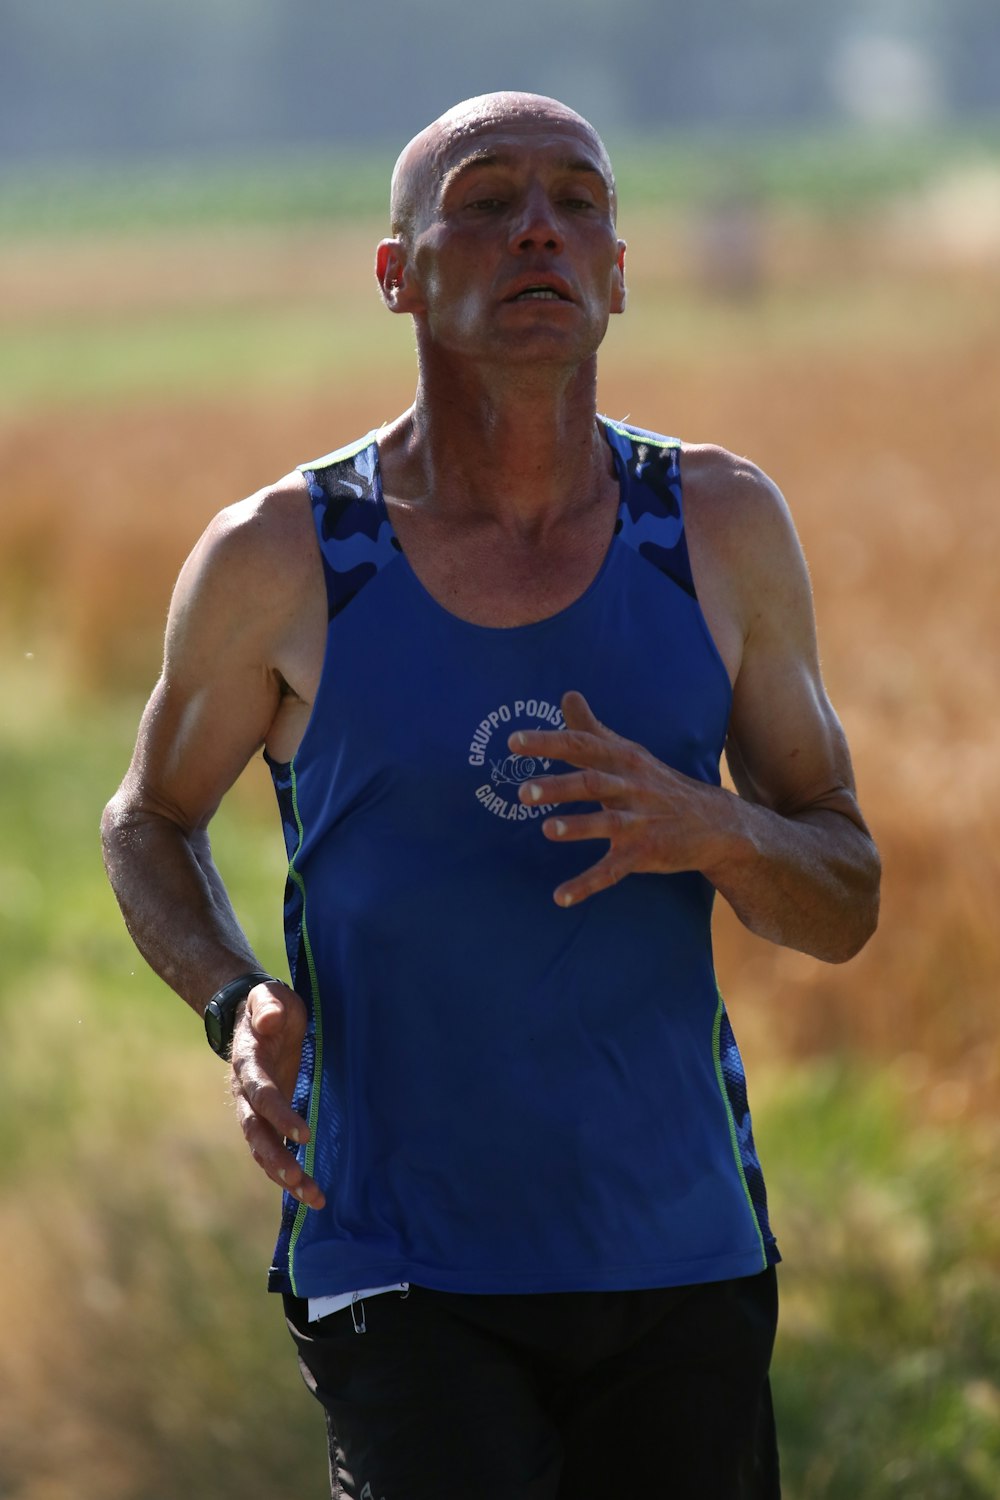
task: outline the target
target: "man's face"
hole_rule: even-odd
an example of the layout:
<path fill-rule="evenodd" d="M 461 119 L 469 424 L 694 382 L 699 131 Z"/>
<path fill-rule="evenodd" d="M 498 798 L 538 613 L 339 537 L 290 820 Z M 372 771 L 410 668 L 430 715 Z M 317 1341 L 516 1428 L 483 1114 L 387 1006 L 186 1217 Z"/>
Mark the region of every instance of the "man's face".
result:
<path fill-rule="evenodd" d="M 416 316 L 431 347 L 477 359 L 575 364 L 594 354 L 604 335 L 609 315 L 624 307 L 623 267 L 625 247 L 615 230 L 613 188 L 606 157 L 595 134 L 577 117 L 540 108 L 537 112 L 471 122 L 433 142 L 422 177 L 427 186 L 416 204 L 406 242 L 407 310 Z"/>

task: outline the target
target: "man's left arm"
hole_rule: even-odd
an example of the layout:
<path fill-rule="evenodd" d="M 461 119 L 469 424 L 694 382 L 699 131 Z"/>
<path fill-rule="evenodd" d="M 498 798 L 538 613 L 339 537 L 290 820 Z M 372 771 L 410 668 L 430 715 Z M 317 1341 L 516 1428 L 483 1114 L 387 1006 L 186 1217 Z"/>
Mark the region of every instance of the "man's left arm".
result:
<path fill-rule="evenodd" d="M 569 692 L 562 701 L 567 729 L 512 735 L 511 747 L 520 753 L 559 759 L 579 769 L 521 786 L 522 802 L 556 804 L 585 801 L 600 803 L 598 812 L 547 818 L 543 832 L 555 842 L 603 839 L 610 845 L 602 858 L 553 893 L 559 905 L 573 905 L 633 873 L 699 870 L 713 883 L 748 928 L 767 939 L 831 962 L 844 962 L 860 950 L 877 924 L 880 870 L 879 856 L 858 806 L 847 742 L 821 681 L 809 578 L 786 506 L 774 486 L 755 470 L 751 487 L 743 484 L 732 530 L 717 551 L 724 574 L 727 548 L 740 565 L 730 571 L 742 636 L 726 755 L 738 794 L 686 777 L 600 723 L 580 694 Z"/>

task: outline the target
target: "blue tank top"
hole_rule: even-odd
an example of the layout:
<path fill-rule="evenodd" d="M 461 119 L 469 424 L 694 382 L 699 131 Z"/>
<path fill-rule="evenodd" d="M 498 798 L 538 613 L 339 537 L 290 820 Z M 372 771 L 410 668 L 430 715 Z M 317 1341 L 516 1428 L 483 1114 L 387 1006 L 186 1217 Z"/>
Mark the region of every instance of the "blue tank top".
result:
<path fill-rule="evenodd" d="M 322 1212 L 307 1210 L 286 1194 L 270 1287 L 309 1297 L 404 1281 L 450 1292 L 499 1293 L 650 1288 L 753 1274 L 777 1259 L 751 1129 L 742 1064 L 714 976 L 710 931 L 713 889 L 699 873 L 637 875 L 569 910 L 554 905 L 553 888 L 600 857 L 602 844 L 551 844 L 539 826 L 548 809 L 521 805 L 516 791 L 537 765 L 508 751 L 508 736 L 519 727 L 562 725 L 561 694 L 581 690 L 600 719 L 685 774 L 717 785 L 731 701 L 730 683 L 695 596 L 685 540 L 678 442 L 600 419 L 619 474 L 620 502 L 614 537 L 598 574 L 582 596 L 555 616 L 518 628 L 490 628 L 459 620 L 429 596 L 401 552 L 382 497 L 375 435 L 304 466 L 326 581 L 330 619 L 321 681 L 303 741 L 290 764 L 270 761 L 290 857 L 284 921 L 292 982 L 309 1007 L 309 1025 L 294 1102 L 313 1130 L 299 1158 L 328 1195 Z"/>

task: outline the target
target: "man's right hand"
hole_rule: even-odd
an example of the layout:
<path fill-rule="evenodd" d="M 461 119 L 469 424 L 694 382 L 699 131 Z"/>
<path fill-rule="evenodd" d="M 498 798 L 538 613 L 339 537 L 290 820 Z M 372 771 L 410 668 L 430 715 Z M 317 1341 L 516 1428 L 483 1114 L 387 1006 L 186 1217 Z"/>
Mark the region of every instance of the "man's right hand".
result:
<path fill-rule="evenodd" d="M 237 1023 L 233 1036 L 231 1085 L 241 1126 L 253 1158 L 269 1178 L 313 1210 L 325 1206 L 325 1196 L 315 1181 L 304 1172 L 284 1140 L 300 1144 L 310 1140 L 309 1126 L 290 1106 L 298 1073 L 307 1020 L 306 1004 L 292 989 L 274 980 L 251 989 Z"/>

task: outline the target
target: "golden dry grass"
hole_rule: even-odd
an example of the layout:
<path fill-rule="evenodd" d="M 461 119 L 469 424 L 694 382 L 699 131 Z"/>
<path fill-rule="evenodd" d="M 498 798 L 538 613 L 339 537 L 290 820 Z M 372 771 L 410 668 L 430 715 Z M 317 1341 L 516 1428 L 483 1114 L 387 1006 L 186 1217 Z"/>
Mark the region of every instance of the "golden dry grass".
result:
<path fill-rule="evenodd" d="M 719 970 L 759 1099 L 782 1098 L 776 1078 L 799 1058 L 840 1052 L 874 1059 L 920 1115 L 994 1160 L 1000 1060 L 996 999 L 1000 959 L 1000 754 L 996 475 L 1000 466 L 1000 286 L 994 273 L 912 263 L 866 232 L 832 244 L 808 224 L 774 230 L 759 298 L 725 303 L 686 278 L 683 233 L 651 222 L 637 239 L 632 317 L 612 332 L 600 393 L 606 412 L 748 453 L 774 475 L 790 499 L 812 567 L 826 678 L 851 740 L 863 804 L 885 856 L 881 931 L 851 965 L 834 969 L 760 943 L 719 910 Z M 255 1400 L 288 1426 L 302 1403 L 288 1358 L 274 1367 L 240 1299 L 255 1280 L 275 1208 L 211 1092 L 218 1078 L 164 995 L 164 1017 L 147 1006 L 135 1034 L 108 1037 L 99 984 L 126 985 L 119 950 L 85 974 L 87 910 L 66 914 L 24 985 L 8 1044 L 16 1147 L 35 1096 L 47 1102 L 29 1162 L 10 1162 L 12 1193 L 0 1209 L 9 1262 L 0 1385 L 18 1392 L 0 1431 L 16 1500 L 163 1500 L 178 1493 L 279 1493 L 258 1469 L 275 1448 Z M 289 383 L 259 374 L 227 395 L 153 396 L 142 382 L 113 401 L 90 399 L 83 369 L 77 399 L 0 411 L 0 620 L 6 635 L 8 728 L 44 738 L 53 683 L 74 685 L 83 744 L 90 715 L 153 681 L 170 584 L 195 535 L 219 506 L 392 415 L 409 401 L 411 366 L 398 327 L 360 372 L 331 348 L 329 369 Z M 331 327 L 371 298 L 366 237 L 203 242 L 194 235 L 165 244 L 8 254 L 0 273 L 0 316 L 17 331 L 115 325 L 141 339 L 145 314 L 196 318 L 223 304 L 250 317 L 261 302 L 318 310 L 329 292 Z M 852 1296 L 864 1268 L 912 1255 L 915 1216 L 882 1199 L 855 1165 L 847 1142 L 837 1220 L 862 1259 L 848 1264 Z M 816 1197 L 781 1205 L 788 1238 L 810 1266 L 810 1228 L 832 1190 L 828 1159 L 842 1143 L 827 1143 Z M 824 1324 L 825 1312 L 788 1274 L 786 1327 L 794 1337 Z M 987 1222 L 991 1177 L 970 1167 L 969 1221 Z M 31 836 L 53 860 L 52 836 L 75 821 L 54 809 Z M 803 1444 L 822 1458 L 833 1411 L 815 1416 Z M 218 1385 L 236 1402 L 218 1422 L 201 1398 Z M 314 1455 L 288 1445 L 320 1486 L 319 1428 Z M 913 1305 L 928 1303 L 921 1283 L 937 1262 L 917 1259 Z M 210 1461 L 224 1463 L 229 1482 L 205 1489 Z M 66 750 L 65 800 L 74 807 L 73 761 Z M 213 1293 L 234 1271 L 241 1278 L 229 1301 Z M 977 1399 L 996 1401 L 996 1383 L 979 1376 Z M 146 1329 L 158 1340 L 158 1361 L 147 1360 Z M 107 1058 L 129 1074 L 110 1085 Z M 257 813 L 241 783 L 238 811 Z M 159 1068 L 146 1068 L 151 1033 Z M 46 902 L 42 861 L 36 901 Z M 249 838 L 235 862 L 250 865 Z M 222 249 L 239 264 L 225 275 Z"/>
<path fill-rule="evenodd" d="M 1000 614 L 995 578 L 1000 526 L 995 490 L 1000 452 L 1000 322 L 996 280 L 986 273 L 889 264 L 862 235 L 833 247 L 800 231 L 774 246 L 769 265 L 778 337 L 761 303 L 720 308 L 692 289 L 690 299 L 724 335 L 703 343 L 674 336 L 663 296 L 678 296 L 679 239 L 661 236 L 670 253 L 658 259 L 653 226 L 646 225 L 636 274 L 640 337 L 610 344 L 601 394 L 606 411 L 748 453 L 778 478 L 793 507 L 812 568 L 826 675 L 853 747 L 863 803 L 885 855 L 885 901 L 881 931 L 861 958 L 842 971 L 755 944 L 721 913 L 718 938 L 722 976 L 738 1005 L 748 1050 L 784 1053 L 862 1047 L 886 1058 L 902 1053 L 937 1080 L 932 1107 L 956 1114 L 997 1099 L 1000 1080 L 995 996 L 1000 964 L 1000 733 L 996 708 Z M 379 375 L 359 379 L 332 360 L 328 385 L 194 400 L 134 401 L 25 412 L 0 424 L 2 610 L 20 648 L 95 690 L 150 683 L 170 584 L 191 541 L 215 509 L 317 452 L 339 444 L 406 405 L 412 376 L 405 348 L 397 345 Z M 275 286 L 314 298 L 326 266 L 335 265 L 338 306 L 368 295 L 368 253 L 356 235 L 348 241 L 312 240 L 282 251 L 270 236 L 247 248 L 240 276 L 224 295 L 213 255 L 195 240 L 124 262 L 118 278 L 107 249 L 61 263 L 53 253 L 20 271 L 35 317 L 82 315 L 92 296 L 98 315 L 123 316 L 140 301 L 195 308 L 230 294 L 254 300 Z M 837 340 L 838 307 L 878 309 L 897 298 L 887 327 Z M 809 312 L 820 335 L 779 336 L 796 306 Z M 664 315 L 662 340 L 647 325 Z"/>

